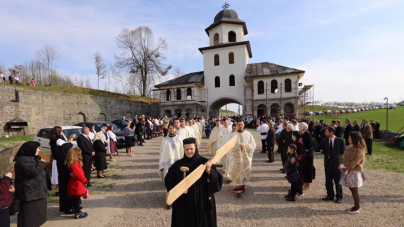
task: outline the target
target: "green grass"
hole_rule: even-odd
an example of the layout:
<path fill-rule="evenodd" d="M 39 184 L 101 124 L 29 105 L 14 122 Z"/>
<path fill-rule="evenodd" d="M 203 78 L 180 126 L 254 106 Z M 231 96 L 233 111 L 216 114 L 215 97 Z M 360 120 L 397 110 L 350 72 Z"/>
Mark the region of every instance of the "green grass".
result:
<path fill-rule="evenodd" d="M 7 138 L 3 137 L 0 137 L 0 149 L 5 149 L 3 148 L 15 146 L 23 142 L 29 141 L 33 139 L 34 135 L 26 135 L 22 136 L 15 136 Z"/>
<path fill-rule="evenodd" d="M 52 190 L 50 191 L 48 191 L 48 195 L 47 200 L 48 203 L 58 203 L 59 201 L 59 197 L 55 196 L 56 188 L 56 186 L 54 185 L 52 185 Z"/>
<path fill-rule="evenodd" d="M 331 120 L 341 120 L 343 126 L 345 121 L 348 117 L 352 121 L 356 119 L 361 122 L 363 119 L 376 121 L 377 119 L 381 125 L 380 130 L 386 130 L 386 109 L 379 109 L 377 110 L 371 110 L 355 113 L 340 114 L 336 115 L 335 114 L 329 115 L 318 115 L 314 116 L 315 121 L 322 120 L 326 121 L 327 123 L 331 123 Z M 388 126 L 389 131 L 397 132 L 399 130 L 404 126 L 404 107 L 398 105 L 396 109 L 389 109 L 389 128 Z M 329 110 L 327 109 L 333 110 L 327 107 L 321 110 Z"/>
<path fill-rule="evenodd" d="M 144 102 L 148 103 L 159 102 L 159 100 L 135 95 L 130 95 L 110 92 L 106 91 L 87 88 L 78 87 L 74 86 L 42 86 L 38 85 L 34 86 L 19 85 L 18 87 L 27 89 L 43 91 L 56 92 L 66 92 L 74 94 L 83 94 L 100 96 L 117 98 L 118 99 L 122 100 L 135 101 Z M 12 86 L 14 86 L 7 83 L 0 83 L 1 85 Z"/>
<path fill-rule="evenodd" d="M 397 148 L 388 146 L 383 142 L 377 142 L 373 141 L 373 152 L 372 156 L 366 156 L 365 167 L 364 167 L 366 172 L 366 169 L 379 170 L 386 170 L 399 173 L 404 173 L 404 149 Z"/>

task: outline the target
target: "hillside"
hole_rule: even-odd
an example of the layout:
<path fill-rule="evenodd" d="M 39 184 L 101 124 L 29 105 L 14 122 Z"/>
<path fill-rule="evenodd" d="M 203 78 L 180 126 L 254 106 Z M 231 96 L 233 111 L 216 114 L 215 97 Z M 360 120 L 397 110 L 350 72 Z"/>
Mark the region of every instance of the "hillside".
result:
<path fill-rule="evenodd" d="M 43 91 L 58 92 L 67 92 L 73 94 L 83 94 L 99 96 L 110 97 L 116 98 L 121 100 L 136 101 L 149 103 L 152 102 L 159 102 L 159 100 L 157 99 L 153 99 L 148 97 L 144 97 L 135 95 L 130 95 L 111 92 L 106 91 L 80 87 L 74 86 L 39 86 L 41 85 L 31 86 L 20 85 L 17 87 L 27 89 Z M 0 85 L 10 86 L 14 86 L 7 83 L 0 83 Z"/>

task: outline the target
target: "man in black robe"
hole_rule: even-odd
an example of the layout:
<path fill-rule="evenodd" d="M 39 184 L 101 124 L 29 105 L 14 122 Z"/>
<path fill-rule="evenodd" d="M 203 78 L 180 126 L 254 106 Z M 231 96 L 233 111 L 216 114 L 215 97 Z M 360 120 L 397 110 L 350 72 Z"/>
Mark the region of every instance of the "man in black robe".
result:
<path fill-rule="evenodd" d="M 185 153 L 183 158 L 175 162 L 169 169 L 165 179 L 165 185 L 168 191 L 169 191 L 182 181 L 184 177 L 183 172 L 179 169 L 182 167 L 188 167 L 189 171 L 185 174 L 189 175 L 198 167 L 202 164 L 206 164 L 206 170 L 203 174 L 200 179 L 195 182 L 191 187 L 172 204 L 172 218 L 171 227 L 191 227 L 193 226 L 204 227 L 202 226 L 217 227 L 217 222 L 215 200 L 214 193 L 218 192 L 221 190 L 223 179 L 222 175 L 217 171 L 215 166 L 207 159 L 199 155 L 195 138 L 188 138 L 183 140 L 184 149 Z"/>

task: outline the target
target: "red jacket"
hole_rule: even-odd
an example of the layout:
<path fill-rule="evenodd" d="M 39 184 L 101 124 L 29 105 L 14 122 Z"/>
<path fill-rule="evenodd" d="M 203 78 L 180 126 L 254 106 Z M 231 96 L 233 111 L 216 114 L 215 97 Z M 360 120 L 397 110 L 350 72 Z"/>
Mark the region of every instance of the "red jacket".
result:
<path fill-rule="evenodd" d="M 9 193 L 9 189 L 11 186 L 11 179 L 7 177 L 4 177 L 4 178 L 0 180 L 0 208 L 3 208 L 12 204 L 13 200 L 10 191 Z"/>
<path fill-rule="evenodd" d="M 69 172 L 73 172 L 75 174 L 75 178 L 70 177 L 69 179 L 68 186 L 68 196 L 71 197 L 80 197 L 84 195 L 85 195 L 86 191 L 85 185 L 87 182 L 87 180 L 85 176 L 81 165 L 77 162 L 76 161 L 69 169 L 68 167 Z"/>

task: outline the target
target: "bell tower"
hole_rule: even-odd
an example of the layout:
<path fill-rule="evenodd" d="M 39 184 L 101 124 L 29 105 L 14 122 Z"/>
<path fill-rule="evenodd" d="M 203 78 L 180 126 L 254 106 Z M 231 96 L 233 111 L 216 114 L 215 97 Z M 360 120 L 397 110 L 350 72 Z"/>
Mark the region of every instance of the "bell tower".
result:
<path fill-rule="evenodd" d="M 250 42 L 244 40 L 244 36 L 248 34 L 246 23 L 239 18 L 237 12 L 227 8 L 230 6 L 226 3 L 221 11 L 215 16 L 212 24 L 204 30 L 209 38 L 209 46 L 198 48 L 203 55 L 204 63 L 204 77 L 205 85 L 208 89 L 208 105 L 209 109 L 217 109 L 217 105 L 226 104 L 223 100 L 229 100 L 228 103 L 236 103 L 243 104 L 244 100 L 245 71 L 250 58 L 252 57 Z M 210 113 L 210 115 L 217 115 L 217 113 Z M 213 104 L 216 108 L 210 108 Z"/>

